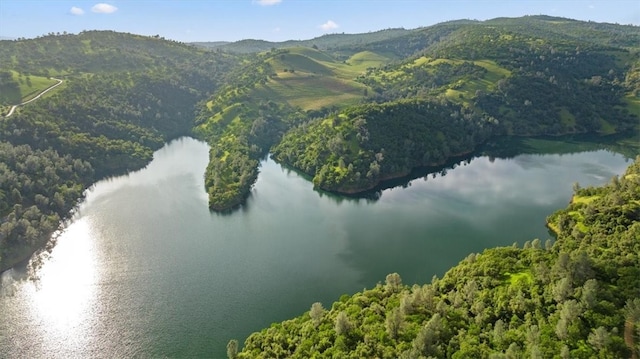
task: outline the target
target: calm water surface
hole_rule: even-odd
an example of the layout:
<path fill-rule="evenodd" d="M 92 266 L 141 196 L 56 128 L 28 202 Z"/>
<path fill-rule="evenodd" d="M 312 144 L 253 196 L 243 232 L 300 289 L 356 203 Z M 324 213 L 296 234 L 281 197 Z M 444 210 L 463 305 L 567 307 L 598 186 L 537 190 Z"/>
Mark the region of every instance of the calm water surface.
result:
<path fill-rule="evenodd" d="M 144 170 L 97 183 L 87 194 L 74 219 L 59 238 L 51 253 L 36 257 L 42 264 L 37 270 L 13 270 L 3 273 L 0 291 L 0 357 L 21 358 L 226 357 L 226 344 L 230 338 L 244 339 L 251 332 L 302 313 L 318 300 L 328 307 L 342 295 L 373 286 L 391 272 L 399 272 L 405 283 L 425 283 L 435 274 L 440 275 L 471 252 L 481 252 L 484 248 L 549 237 L 543 221 L 548 214 L 567 205 L 574 181 L 584 185 L 599 184 L 624 171 L 630 162 L 620 155 L 601 150 L 563 155 L 520 155 L 508 160 L 479 157 L 448 170 L 446 174 L 412 180 L 407 186 L 384 190 L 378 200 L 348 199 L 314 192 L 310 182 L 270 160 L 263 162 L 260 175 L 247 206 L 226 216 L 209 212 L 202 174 L 209 158 L 207 145 L 186 137 L 172 142 L 156 153 L 153 162 Z M 30 274 L 37 279 L 23 279 Z"/>

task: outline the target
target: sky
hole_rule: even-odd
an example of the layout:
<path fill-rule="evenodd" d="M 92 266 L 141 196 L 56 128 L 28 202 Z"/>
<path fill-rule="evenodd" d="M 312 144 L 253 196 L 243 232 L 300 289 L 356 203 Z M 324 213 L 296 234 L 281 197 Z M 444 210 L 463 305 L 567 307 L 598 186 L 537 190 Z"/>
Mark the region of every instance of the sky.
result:
<path fill-rule="evenodd" d="M 466 19 L 484 20 L 499 17 L 515 17 L 541 14 L 590 21 L 640 25 L 640 0 L 385 0 L 92 0 L 0 0 L 0 36 L 11 38 L 32 38 L 50 33 L 78 33 L 85 30 L 111 30 L 152 36 L 156 35 L 182 42 L 213 41 L 236 41 L 244 39 L 260 39 L 270 41 L 304 40 L 330 33 L 362 33 L 391 28 L 413 29 L 451 20 Z"/>

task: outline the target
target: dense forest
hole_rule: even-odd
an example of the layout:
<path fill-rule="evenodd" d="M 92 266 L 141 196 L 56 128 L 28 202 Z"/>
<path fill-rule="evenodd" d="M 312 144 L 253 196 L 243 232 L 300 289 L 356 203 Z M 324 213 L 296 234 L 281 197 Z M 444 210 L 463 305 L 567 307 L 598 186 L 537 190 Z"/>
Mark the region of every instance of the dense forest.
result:
<path fill-rule="evenodd" d="M 276 324 L 247 338 L 240 354 L 237 340 L 230 341 L 227 349 L 230 358 L 521 358 L 627 358 L 640 356 L 640 156 L 622 176 L 615 176 L 602 188 L 581 188 L 577 183 L 570 205 L 548 217 L 548 225 L 557 235 L 555 243 L 534 239 L 520 246 L 495 248 L 471 254 L 441 278 L 434 277 L 430 284 L 407 286 L 396 272 L 388 275 L 384 283 L 350 296 L 346 295 L 326 308 L 321 302 L 312 304 L 309 311 L 299 317 Z"/>
<path fill-rule="evenodd" d="M 453 103 L 418 100 L 408 100 L 381 104 L 370 104 L 350 108 L 310 125 L 304 125 L 287 132 L 281 143 L 273 148 L 273 155 L 276 160 L 289 164 L 313 176 L 314 185 L 320 188 L 349 193 L 374 188 L 381 180 L 406 175 L 414 168 L 422 166 L 435 166 L 443 163 L 451 157 L 469 153 L 480 143 L 484 142 L 492 132 L 495 123 L 493 119 L 478 116 Z"/>

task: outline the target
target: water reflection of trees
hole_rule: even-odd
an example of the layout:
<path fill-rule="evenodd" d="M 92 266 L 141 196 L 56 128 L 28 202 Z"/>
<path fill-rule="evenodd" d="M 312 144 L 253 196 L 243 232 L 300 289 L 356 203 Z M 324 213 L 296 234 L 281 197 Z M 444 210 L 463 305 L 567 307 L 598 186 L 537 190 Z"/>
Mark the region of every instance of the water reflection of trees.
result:
<path fill-rule="evenodd" d="M 385 190 L 393 188 L 408 188 L 415 179 L 422 178 L 426 181 L 431 177 L 433 179 L 446 176 L 448 172 L 460 166 L 466 166 L 477 158 L 487 157 L 491 163 L 498 159 L 511 159 L 521 155 L 573 154 L 590 151 L 606 150 L 620 154 L 630 159 L 640 155 L 640 139 L 637 132 L 606 135 L 581 134 L 564 136 L 518 137 L 503 137 L 489 141 L 470 154 L 452 158 L 442 165 L 415 168 L 408 175 L 383 181 L 373 189 L 355 194 L 340 194 L 314 188 L 315 192 L 321 197 L 326 197 L 339 204 L 343 201 L 373 203 L 381 198 Z M 281 164 L 281 168 L 288 173 L 294 173 L 311 182 L 312 177 L 294 168 Z"/>

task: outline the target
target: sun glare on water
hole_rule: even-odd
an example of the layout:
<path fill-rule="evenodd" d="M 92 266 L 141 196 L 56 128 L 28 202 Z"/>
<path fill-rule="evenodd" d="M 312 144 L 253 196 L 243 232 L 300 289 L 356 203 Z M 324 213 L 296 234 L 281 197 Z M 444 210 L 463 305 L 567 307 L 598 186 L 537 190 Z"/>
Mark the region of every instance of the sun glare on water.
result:
<path fill-rule="evenodd" d="M 27 286 L 31 302 L 29 306 L 32 318 L 42 326 L 48 333 L 45 340 L 62 341 L 82 346 L 80 342 L 87 339 L 90 335 L 88 326 L 95 321 L 90 318 L 99 309 L 97 305 L 97 273 L 95 264 L 96 256 L 89 223 L 86 217 L 76 221 L 61 234 L 51 254 L 50 258 L 45 260 L 41 268 L 36 269 L 37 277 L 32 285 Z"/>

